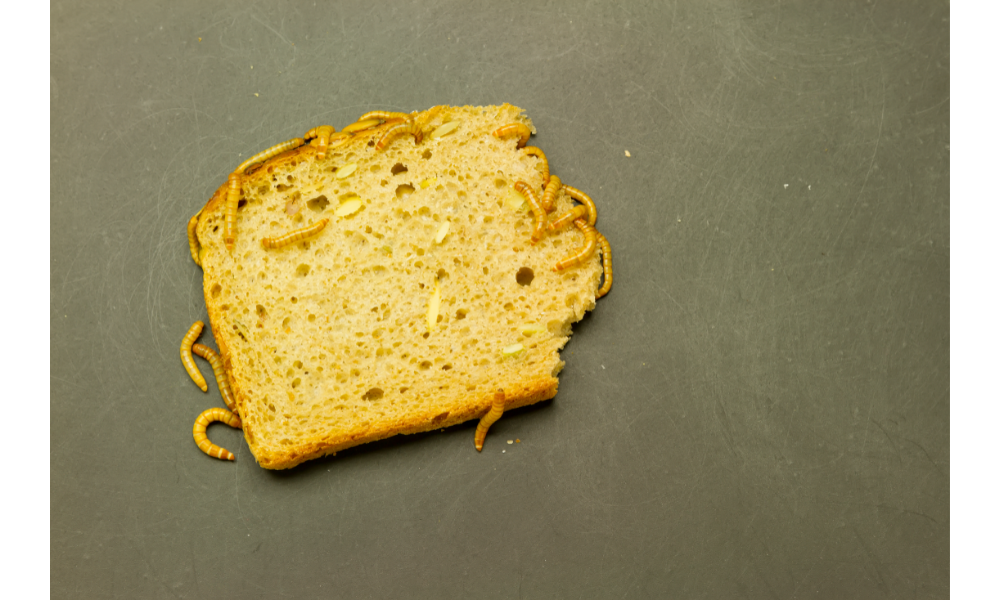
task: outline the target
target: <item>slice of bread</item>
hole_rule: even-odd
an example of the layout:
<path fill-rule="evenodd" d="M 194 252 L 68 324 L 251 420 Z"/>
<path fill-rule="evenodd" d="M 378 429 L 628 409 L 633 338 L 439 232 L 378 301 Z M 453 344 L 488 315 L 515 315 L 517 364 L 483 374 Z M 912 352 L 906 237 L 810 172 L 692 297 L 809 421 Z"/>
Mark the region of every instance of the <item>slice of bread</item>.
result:
<path fill-rule="evenodd" d="M 557 352 L 568 342 L 572 324 L 593 308 L 602 270 L 599 253 L 559 273 L 552 267 L 584 246 L 586 235 L 573 226 L 546 234 L 532 245 L 533 214 L 514 184 L 524 180 L 540 197 L 543 180 L 541 160 L 517 148 L 518 136 L 499 138 L 490 134 L 510 122 L 533 127 L 517 106 L 483 107 L 436 107 L 411 116 L 423 136 L 402 135 L 375 149 L 392 121 L 341 140 L 334 138 L 320 160 L 318 140 L 272 157 L 242 177 L 234 250 L 225 248 L 224 225 L 228 184 L 223 184 L 200 213 L 195 231 L 204 277 L 204 291 L 212 329 L 225 364 L 248 445 L 261 467 L 279 470 L 362 443 L 401 434 L 438 429 L 484 416 L 501 389 L 506 410 L 553 398 L 563 364 Z M 330 222 L 315 235 L 280 248 L 266 250 L 262 242 L 314 224 L 325 218 Z M 560 190 L 549 220 L 571 209 L 574 200 Z"/>

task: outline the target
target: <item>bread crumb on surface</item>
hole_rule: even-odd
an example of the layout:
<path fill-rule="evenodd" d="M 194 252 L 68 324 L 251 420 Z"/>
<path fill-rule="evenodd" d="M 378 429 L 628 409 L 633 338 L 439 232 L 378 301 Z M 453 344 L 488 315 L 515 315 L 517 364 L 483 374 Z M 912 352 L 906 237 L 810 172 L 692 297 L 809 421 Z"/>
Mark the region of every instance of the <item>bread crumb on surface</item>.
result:
<path fill-rule="evenodd" d="M 518 438 L 519 439 L 515 439 L 516 444 L 517 443 L 520 443 L 520 439 Z"/>
<path fill-rule="evenodd" d="M 514 441 L 512 440 L 507 440 L 507 444 L 509 445 L 514 443 Z"/>
<path fill-rule="evenodd" d="M 629 151 L 627 150 L 625 150 L 625 156 L 627 157 L 631 157 L 631 155 Z"/>

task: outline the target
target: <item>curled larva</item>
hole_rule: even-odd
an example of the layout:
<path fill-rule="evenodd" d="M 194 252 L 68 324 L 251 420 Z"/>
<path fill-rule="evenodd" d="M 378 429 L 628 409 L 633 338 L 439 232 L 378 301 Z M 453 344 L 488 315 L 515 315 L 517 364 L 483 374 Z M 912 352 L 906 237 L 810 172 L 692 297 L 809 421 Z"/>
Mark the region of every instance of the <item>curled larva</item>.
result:
<path fill-rule="evenodd" d="M 523 181 L 518 181 L 515 185 L 515 190 L 521 194 L 528 202 L 531 208 L 534 218 L 533 229 L 531 239 L 533 243 L 538 242 L 544 234 L 545 230 L 545 225 L 546 213 L 541 205 L 537 196 L 528 184 Z"/>
<path fill-rule="evenodd" d="M 541 202 L 542 207 L 543 207 L 547 213 L 553 211 L 555 207 L 555 201 L 556 195 L 562 186 L 560 178 L 556 175 L 552 175 L 548 183 L 545 187 Z"/>
<path fill-rule="evenodd" d="M 201 263 L 199 255 L 199 242 L 196 233 L 196 229 L 198 222 L 200 213 L 192 217 L 187 224 L 187 233 L 191 254 L 194 261 L 200 267 Z"/>
<path fill-rule="evenodd" d="M 236 172 L 242 175 L 250 167 L 254 165 L 265 161 L 284 152 L 298 147 L 304 144 L 304 140 L 300 138 L 296 138 L 280 143 L 252 156 L 237 167 Z"/>
<path fill-rule="evenodd" d="M 183 338 L 180 347 L 180 354 L 182 363 L 185 369 L 191 378 L 203 392 L 207 392 L 208 389 L 206 381 L 197 366 L 192 355 L 192 346 L 202 331 L 204 326 L 203 321 L 196 321 L 191 326 Z"/>
<path fill-rule="evenodd" d="M 308 140 L 316 138 L 318 147 L 317 154 L 317 158 L 321 160 L 325 159 L 328 146 L 330 142 L 330 137 L 335 131 L 334 127 L 327 125 L 322 125 L 309 130 L 305 135 L 303 139 Z"/>
<path fill-rule="evenodd" d="M 234 172 L 229 176 L 228 183 L 228 190 L 225 208 L 224 233 L 224 240 L 226 248 L 231 251 L 234 248 L 236 239 L 235 226 L 236 215 L 242 187 L 242 178 L 239 172 Z"/>
<path fill-rule="evenodd" d="M 401 135 L 409 134 L 414 136 L 415 143 L 419 143 L 422 139 L 422 133 L 419 127 L 415 121 L 406 121 L 396 124 L 388 128 L 376 144 L 375 149 L 377 151 L 384 149 L 390 142 Z"/>
<path fill-rule="evenodd" d="M 574 220 L 574 225 L 584 233 L 585 237 L 585 242 L 578 252 L 557 263 L 553 270 L 558 272 L 580 264 L 595 253 L 598 245 L 596 229 L 581 218 Z"/>
<path fill-rule="evenodd" d="M 513 134 L 517 134 L 519 137 L 517 148 L 523 148 L 526 144 L 531 134 L 530 129 L 525 125 L 521 123 L 513 123 L 503 126 L 492 132 L 493 136 L 500 138 Z"/>
<path fill-rule="evenodd" d="M 587 208 L 583 205 L 577 205 L 551 222 L 548 227 L 551 232 L 559 229 L 572 223 L 577 219 L 581 219 L 587 217 Z"/>
<path fill-rule="evenodd" d="M 221 459 L 233 461 L 235 457 L 231 452 L 214 444 L 208 439 L 206 434 L 207 426 L 213 422 L 220 421 L 232 427 L 240 429 L 242 425 L 240 419 L 230 411 L 216 407 L 202 412 L 196 419 L 193 428 L 193 436 L 198 448 L 210 456 Z"/>
<path fill-rule="evenodd" d="M 372 119 L 377 119 L 381 121 L 386 121 L 396 119 L 401 119 L 405 120 L 410 119 L 411 115 L 403 112 L 377 111 L 370 111 L 361 116 L 357 121 L 360 122 Z"/>
<path fill-rule="evenodd" d="M 212 366 L 222 398 L 229 409 L 237 414 L 237 411 L 234 398 L 228 382 L 228 377 L 224 369 L 221 357 L 215 351 L 208 347 L 197 343 L 192 346 L 193 353 L 207 360 Z"/>
<path fill-rule="evenodd" d="M 569 196 L 581 203 L 587 208 L 587 221 L 589 225 L 593 226 L 596 224 L 597 216 L 596 206 L 592 199 L 586 194 L 574 187 L 566 185 L 564 185 L 563 188 Z"/>
<path fill-rule="evenodd" d="M 597 299 L 601 298 L 607 294 L 611 288 L 613 279 L 612 262 L 612 256 L 610 244 L 606 238 L 598 232 L 597 237 L 598 243 L 601 249 L 603 269 L 604 271 L 604 281 L 596 295 Z"/>
<path fill-rule="evenodd" d="M 528 155 L 534 156 L 540 159 L 542 167 L 543 183 L 544 188 L 548 186 L 550 179 L 549 167 L 546 155 L 544 153 L 541 149 L 533 146 L 525 146 L 521 151 Z"/>
<path fill-rule="evenodd" d="M 488 431 L 491 425 L 497 421 L 503 415 L 505 404 L 505 393 L 501 390 L 495 394 L 490 411 L 485 415 L 481 419 L 477 426 L 474 442 L 477 451 L 481 451 Z"/>
<path fill-rule="evenodd" d="M 324 229 L 329 222 L 329 218 L 325 218 L 307 227 L 295 230 L 281 236 L 274 238 L 262 238 L 262 244 L 265 249 L 275 249 L 290 245 L 303 240 L 317 234 Z"/>

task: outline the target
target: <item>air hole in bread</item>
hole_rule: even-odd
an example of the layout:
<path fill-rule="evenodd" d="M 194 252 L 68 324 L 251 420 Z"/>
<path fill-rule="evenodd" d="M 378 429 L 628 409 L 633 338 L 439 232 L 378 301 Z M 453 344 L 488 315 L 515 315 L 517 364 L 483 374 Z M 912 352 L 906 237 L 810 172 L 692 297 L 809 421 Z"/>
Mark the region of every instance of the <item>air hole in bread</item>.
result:
<path fill-rule="evenodd" d="M 425 370 L 429 369 L 432 365 L 433 364 L 429 361 L 425 360 L 419 363 L 419 367 L 421 370 Z"/>
<path fill-rule="evenodd" d="M 321 195 L 317 197 L 307 201 L 306 204 L 309 209 L 315 212 L 321 212 L 329 205 L 329 201 L 325 195 Z"/>
<path fill-rule="evenodd" d="M 456 320 L 460 320 L 466 318 L 467 315 L 469 311 L 468 310 L 463 308 L 464 309 L 459 309 L 456 313 L 456 317 L 455 315 Z"/>
<path fill-rule="evenodd" d="M 222 291 L 222 287 L 218 284 L 214 284 L 211 289 L 210 292 L 213 298 L 218 298 Z"/>
<path fill-rule="evenodd" d="M 310 265 L 306 264 L 300 264 L 296 269 L 296 276 L 300 277 L 304 277 L 308 275 L 311 269 Z"/>
<path fill-rule="evenodd" d="M 523 267 L 518 270 L 516 275 L 516 279 L 517 283 L 523 286 L 530 285 L 534 277 L 534 273 L 532 269 L 528 267 Z"/>
<path fill-rule="evenodd" d="M 412 185 L 408 184 L 402 184 L 396 187 L 395 194 L 397 199 L 404 199 L 414 193 L 415 189 Z"/>
<path fill-rule="evenodd" d="M 401 163 L 397 162 L 391 169 L 391 173 L 394 175 L 398 175 L 398 174 L 407 172 L 408 168 Z"/>
<path fill-rule="evenodd" d="M 374 387 L 365 392 L 361 400 L 372 401 L 380 399 L 384 396 L 384 391 L 378 387 Z"/>
<path fill-rule="evenodd" d="M 432 157 L 432 152 L 428 149 L 423 152 L 421 156 L 424 160 L 429 159 Z"/>

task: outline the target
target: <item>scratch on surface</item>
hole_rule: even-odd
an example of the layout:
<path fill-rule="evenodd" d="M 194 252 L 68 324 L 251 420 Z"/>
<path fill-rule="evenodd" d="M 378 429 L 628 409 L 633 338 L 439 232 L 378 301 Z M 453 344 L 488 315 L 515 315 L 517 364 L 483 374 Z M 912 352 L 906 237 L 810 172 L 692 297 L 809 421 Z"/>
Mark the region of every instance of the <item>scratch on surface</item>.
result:
<path fill-rule="evenodd" d="M 884 121 L 886 98 L 886 88 L 884 70 L 880 65 L 880 70 L 882 73 L 882 100 L 881 113 L 875 146 L 872 155 L 867 173 L 850 212 L 844 222 L 843 226 L 832 244 L 833 248 L 837 245 L 848 225 L 852 219 L 861 199 L 863 193 L 872 173 L 875 161 L 880 144 Z"/>
<path fill-rule="evenodd" d="M 286 43 L 294 47 L 294 43 L 291 42 L 270 25 L 261 20 L 253 14 L 250 14 L 251 18 L 259 23 L 265 27 Z"/>

